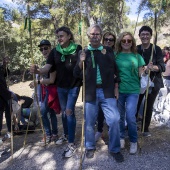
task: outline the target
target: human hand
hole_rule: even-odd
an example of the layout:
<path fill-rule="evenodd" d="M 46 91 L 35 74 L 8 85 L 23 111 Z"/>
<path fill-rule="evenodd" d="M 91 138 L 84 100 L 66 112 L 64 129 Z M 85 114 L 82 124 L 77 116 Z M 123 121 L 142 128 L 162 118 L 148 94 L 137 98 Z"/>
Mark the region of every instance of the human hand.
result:
<path fill-rule="evenodd" d="M 114 91 L 115 95 L 115 98 L 118 99 L 119 97 L 119 92 L 118 87 L 115 87 Z"/>
<path fill-rule="evenodd" d="M 151 62 L 147 65 L 147 69 L 151 71 L 153 71 L 153 62 Z"/>
<path fill-rule="evenodd" d="M 40 73 L 38 71 L 38 66 L 34 64 L 30 67 L 30 72 L 31 74 L 35 74 L 38 73 L 36 74 Z"/>
<path fill-rule="evenodd" d="M 32 90 L 34 87 L 34 82 L 31 82 L 29 85 Z"/>
<path fill-rule="evenodd" d="M 86 55 L 83 49 L 80 55 L 80 60 L 81 62 L 85 61 L 86 57 Z"/>

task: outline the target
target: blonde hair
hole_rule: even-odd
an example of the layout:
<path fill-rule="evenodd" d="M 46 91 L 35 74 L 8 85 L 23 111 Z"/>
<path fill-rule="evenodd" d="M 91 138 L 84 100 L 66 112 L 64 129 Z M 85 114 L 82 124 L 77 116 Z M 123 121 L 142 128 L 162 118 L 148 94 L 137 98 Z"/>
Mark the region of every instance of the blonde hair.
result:
<path fill-rule="evenodd" d="M 121 40 L 122 40 L 124 36 L 128 35 L 131 36 L 132 40 L 131 52 L 136 54 L 137 52 L 136 42 L 133 36 L 130 32 L 124 32 L 120 34 L 116 42 L 116 53 L 120 53 L 122 51 Z"/>

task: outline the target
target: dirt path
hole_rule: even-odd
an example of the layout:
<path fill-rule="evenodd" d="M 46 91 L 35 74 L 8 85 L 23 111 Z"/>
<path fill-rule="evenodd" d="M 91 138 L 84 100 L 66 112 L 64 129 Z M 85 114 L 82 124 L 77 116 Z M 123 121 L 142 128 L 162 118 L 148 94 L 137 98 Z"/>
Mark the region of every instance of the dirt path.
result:
<path fill-rule="evenodd" d="M 86 170 L 133 170 L 147 170 L 151 169 L 158 170 L 169 170 L 170 168 L 169 161 L 170 163 L 170 129 L 166 127 L 155 127 L 153 123 L 151 130 L 152 136 L 142 139 L 139 132 L 139 143 L 142 148 L 140 154 L 139 152 L 135 155 L 129 155 L 129 146 L 128 137 L 126 140 L 126 148 L 122 152 L 124 156 L 125 160 L 124 162 L 119 164 L 115 162 L 113 158 L 108 154 L 107 143 L 108 138 L 107 135 L 107 128 L 105 125 L 104 131 L 104 135 L 103 140 L 101 140 L 97 143 L 95 157 L 89 160 L 85 159 L 83 163 L 83 169 Z M 26 147 L 23 148 L 24 135 L 18 136 L 14 136 L 14 149 L 13 162 L 11 162 L 10 151 L 3 155 L 0 159 L 0 169 L 7 170 L 15 170 L 21 169 L 28 170 L 32 169 L 33 170 L 79 170 L 80 150 L 81 130 L 82 110 L 81 93 L 76 106 L 76 116 L 77 120 L 76 135 L 76 144 L 78 149 L 75 155 L 71 158 L 67 159 L 63 159 L 61 155 L 66 145 L 57 146 L 53 143 L 45 147 L 39 145 L 38 142 L 42 136 L 42 131 L 37 131 L 34 133 L 28 135 Z M 32 92 L 28 87 L 29 82 L 15 84 L 9 88 L 20 95 L 26 95 L 31 96 Z M 62 134 L 61 115 L 58 115 L 59 135 Z M 0 147 L 0 149 L 6 148 L 9 149 L 10 141 L 6 141 L 3 146 Z"/>

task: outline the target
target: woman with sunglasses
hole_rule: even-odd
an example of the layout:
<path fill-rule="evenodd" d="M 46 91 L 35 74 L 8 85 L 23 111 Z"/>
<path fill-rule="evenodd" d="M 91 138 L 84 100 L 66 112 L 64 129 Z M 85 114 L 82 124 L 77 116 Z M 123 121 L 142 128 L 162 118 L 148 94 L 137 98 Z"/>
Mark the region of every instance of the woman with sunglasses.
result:
<path fill-rule="evenodd" d="M 137 106 L 140 90 L 140 78 L 139 78 L 143 72 L 143 67 L 145 63 L 141 55 L 137 54 L 137 52 L 136 43 L 134 38 L 131 33 L 127 32 L 123 32 L 119 37 L 117 40 L 116 47 L 116 61 L 118 68 L 121 81 L 119 85 L 118 109 L 120 114 L 120 138 L 121 148 L 123 149 L 125 146 L 125 117 L 127 124 L 128 128 L 128 132 L 130 143 L 130 154 L 135 154 L 137 151 L 137 132 L 136 115 L 135 117 Z"/>
<path fill-rule="evenodd" d="M 73 70 L 76 64 L 78 58 L 78 54 L 81 49 L 82 51 L 82 47 L 74 42 L 74 39 L 73 34 L 69 28 L 64 26 L 62 26 L 56 30 L 56 35 L 58 40 L 58 44 L 50 53 L 47 60 L 47 64 L 42 68 L 38 69 L 34 64 L 30 69 L 30 72 L 33 73 L 43 74 L 46 73 L 54 66 L 57 74 L 57 79 L 56 81 L 59 100 L 62 112 L 62 120 L 64 132 L 64 135 L 56 141 L 56 144 L 59 145 L 63 143 L 63 142 L 67 142 L 67 137 L 68 139 L 68 143 L 69 143 L 67 147 L 64 151 L 63 156 L 68 158 L 70 157 L 75 153 L 76 149 L 74 142 L 75 137 L 76 123 L 75 110 L 75 106 L 79 93 L 80 87 L 82 83 L 82 80 L 73 76 Z"/>
<path fill-rule="evenodd" d="M 97 131 L 95 135 L 95 140 L 96 142 L 101 138 L 103 130 L 104 122 L 104 114 L 101 108 L 99 106 L 99 109 L 97 121 Z M 114 50 L 115 48 L 116 37 L 113 33 L 109 32 L 105 32 L 107 33 L 104 33 L 102 40 L 102 44 L 105 46 L 109 46 L 110 47 Z"/>

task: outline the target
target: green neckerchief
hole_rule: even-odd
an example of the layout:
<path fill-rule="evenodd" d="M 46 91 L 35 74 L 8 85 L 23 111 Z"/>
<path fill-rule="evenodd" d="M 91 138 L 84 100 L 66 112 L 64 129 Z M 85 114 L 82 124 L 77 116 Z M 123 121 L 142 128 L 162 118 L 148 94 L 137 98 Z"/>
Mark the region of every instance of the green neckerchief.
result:
<path fill-rule="evenodd" d="M 87 48 L 89 48 L 87 49 L 91 51 L 98 50 L 100 51 L 103 50 L 103 46 L 101 45 L 97 48 L 90 47 L 92 46 L 90 45 L 89 44 Z"/>
<path fill-rule="evenodd" d="M 89 51 L 90 49 L 91 55 L 92 60 L 93 68 L 95 68 L 95 64 L 93 51 L 95 50 L 99 50 L 99 51 L 103 50 L 103 46 L 101 44 L 98 48 L 94 48 L 90 46 L 92 45 L 88 45 L 87 49 L 88 48 Z"/>
<path fill-rule="evenodd" d="M 65 62 L 65 56 L 67 55 L 74 54 L 76 51 L 78 45 L 72 42 L 70 42 L 69 46 L 65 48 L 62 48 L 60 44 L 59 44 L 56 46 L 56 50 L 62 54 L 61 59 L 62 62 Z"/>
<path fill-rule="evenodd" d="M 90 50 L 91 54 L 93 68 L 95 68 L 95 64 L 93 51 L 96 50 L 102 51 L 103 50 L 103 46 L 102 45 L 97 48 L 94 48 L 90 46 L 92 45 L 88 45 L 88 50 Z M 98 64 L 97 66 L 97 70 L 96 83 L 98 84 L 102 84 L 102 80 L 100 70 Z"/>

